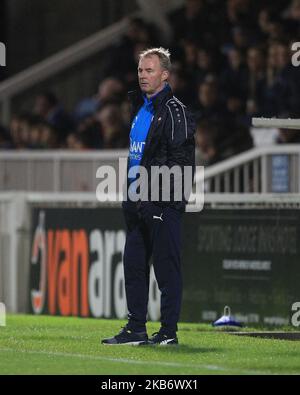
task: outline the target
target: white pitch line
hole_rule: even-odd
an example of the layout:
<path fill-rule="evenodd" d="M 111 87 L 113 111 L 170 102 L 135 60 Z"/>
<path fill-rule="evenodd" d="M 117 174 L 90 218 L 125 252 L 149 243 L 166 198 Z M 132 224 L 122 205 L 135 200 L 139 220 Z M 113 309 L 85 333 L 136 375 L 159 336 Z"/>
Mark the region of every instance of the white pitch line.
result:
<path fill-rule="evenodd" d="M 30 354 L 35 355 L 39 355 L 76 358 L 94 360 L 109 362 L 125 363 L 128 364 L 145 365 L 166 366 L 184 368 L 203 369 L 211 371 L 236 371 L 241 374 L 271 374 L 265 372 L 250 370 L 245 370 L 241 371 L 235 368 L 227 368 L 220 366 L 215 365 L 195 364 L 186 364 L 174 362 L 150 361 L 133 360 L 129 359 L 119 358 L 113 358 L 105 357 L 83 354 L 67 353 L 57 352 L 35 351 L 31 350 L 18 350 L 7 348 L 1 348 L 0 352 L 12 352 Z"/>

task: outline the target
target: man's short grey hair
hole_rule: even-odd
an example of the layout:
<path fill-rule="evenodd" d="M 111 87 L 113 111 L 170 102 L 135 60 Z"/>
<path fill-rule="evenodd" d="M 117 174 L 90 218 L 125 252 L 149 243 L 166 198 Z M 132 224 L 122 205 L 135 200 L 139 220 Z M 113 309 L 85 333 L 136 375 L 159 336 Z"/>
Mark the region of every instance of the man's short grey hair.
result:
<path fill-rule="evenodd" d="M 143 51 L 139 54 L 139 60 L 140 60 L 145 57 L 156 55 L 159 58 L 162 69 L 166 70 L 170 72 L 171 70 L 170 52 L 169 50 L 162 47 L 158 47 L 160 48 L 153 48 L 147 49 Z"/>

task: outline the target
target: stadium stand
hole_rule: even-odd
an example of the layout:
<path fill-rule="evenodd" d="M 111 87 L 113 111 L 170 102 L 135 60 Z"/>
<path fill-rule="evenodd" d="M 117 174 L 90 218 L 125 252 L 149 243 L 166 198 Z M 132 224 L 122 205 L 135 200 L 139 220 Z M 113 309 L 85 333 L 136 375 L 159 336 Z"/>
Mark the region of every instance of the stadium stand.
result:
<path fill-rule="evenodd" d="M 250 130 L 252 116 L 299 117 L 300 85 L 299 68 L 291 66 L 291 43 L 296 41 L 300 34 L 300 0 L 272 2 L 268 0 L 252 3 L 248 0 L 229 0 L 221 3 L 215 0 L 186 0 L 183 7 L 169 13 L 168 20 L 172 29 L 172 39 L 168 46 L 172 50 L 174 67 L 169 81 L 177 97 L 193 108 L 198 120 L 197 134 L 198 164 L 210 165 L 252 148 L 255 142 Z M 0 150 L 38 149 L 65 149 L 78 150 L 114 148 L 119 149 L 126 148 L 130 115 L 125 92 L 137 86 L 136 75 L 138 53 L 147 47 L 161 44 L 161 35 L 156 26 L 138 17 L 132 17 L 126 31 L 118 42 L 107 49 L 99 81 L 97 92 L 90 97 L 78 97 L 77 105 L 67 111 L 64 104 L 53 92 L 41 92 L 37 94 L 30 112 L 13 114 L 8 125 L 0 128 Z M 299 143 L 299 134 L 280 131 L 274 136 L 274 143 Z"/>

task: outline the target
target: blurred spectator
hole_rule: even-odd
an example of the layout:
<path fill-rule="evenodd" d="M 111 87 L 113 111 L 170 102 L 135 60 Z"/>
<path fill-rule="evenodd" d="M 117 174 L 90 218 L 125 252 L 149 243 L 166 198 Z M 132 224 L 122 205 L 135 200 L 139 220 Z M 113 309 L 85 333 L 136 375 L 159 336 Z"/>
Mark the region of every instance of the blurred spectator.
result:
<path fill-rule="evenodd" d="M 66 148 L 72 150 L 78 149 L 76 147 L 76 142 L 78 141 L 77 139 L 77 135 L 74 133 L 70 133 L 67 138 L 66 144 Z"/>
<path fill-rule="evenodd" d="M 277 77 L 275 83 L 280 100 L 279 105 L 278 114 L 285 117 L 289 116 L 296 117 L 300 117 L 300 110 L 299 106 L 300 100 L 300 77 L 299 68 L 295 67 L 291 64 L 291 55 L 290 48 L 283 43 L 277 44 L 277 58 L 278 72 Z"/>
<path fill-rule="evenodd" d="M 85 137 L 84 135 L 81 135 L 77 133 L 70 133 L 67 138 L 67 143 L 66 147 L 67 149 L 76 150 L 85 150 L 89 148 L 86 142 Z"/>
<path fill-rule="evenodd" d="M 200 120 L 197 124 L 195 140 L 196 142 L 196 146 L 199 150 L 200 154 L 200 163 L 207 166 L 213 164 L 249 149 L 253 148 L 253 143 L 252 138 L 248 129 L 240 125 L 232 124 L 229 133 L 224 133 L 224 128 L 223 124 L 217 121 L 207 120 Z"/>
<path fill-rule="evenodd" d="M 35 149 L 41 149 L 42 147 L 41 141 L 42 133 L 42 120 L 38 118 L 32 118 L 30 123 L 29 136 L 28 148 Z"/>
<path fill-rule="evenodd" d="M 11 129 L 11 133 L 12 141 L 14 148 L 19 149 L 25 149 L 29 147 L 29 143 L 31 122 L 32 115 L 30 114 L 21 114 L 20 116 L 16 116 L 12 121 Z"/>
<path fill-rule="evenodd" d="M 272 18 L 271 13 L 271 11 L 267 8 L 263 8 L 259 11 L 258 20 L 258 26 L 260 30 L 260 36 L 261 40 L 266 40 L 270 32 L 270 26 Z"/>
<path fill-rule="evenodd" d="M 214 57 L 211 51 L 208 50 L 204 48 L 199 48 L 197 54 L 197 61 L 196 66 L 197 64 L 196 73 L 196 79 L 197 83 L 202 83 L 205 79 L 206 77 L 211 75 L 215 73 L 216 71 L 216 67 Z"/>
<path fill-rule="evenodd" d="M 122 121 L 124 125 L 125 130 L 128 132 L 128 136 L 129 136 L 129 132 L 131 125 L 132 111 L 132 107 L 130 102 L 128 101 L 130 100 L 124 100 L 121 104 L 120 110 L 121 112 Z"/>
<path fill-rule="evenodd" d="M 27 148 L 36 149 L 51 149 L 58 148 L 58 138 L 56 130 L 49 124 L 39 117 L 35 116 L 32 116 L 30 121 L 29 142 Z"/>
<path fill-rule="evenodd" d="M 293 67 L 290 60 L 291 58 L 291 53 L 289 47 L 285 44 L 281 42 L 272 44 L 269 48 L 267 70 L 267 85 L 265 90 L 264 105 L 264 113 L 266 116 L 299 117 L 300 113 L 299 105 L 300 99 L 300 80 L 299 68 Z"/>
<path fill-rule="evenodd" d="M 236 48 L 243 54 L 245 54 L 249 46 L 250 42 L 249 37 L 249 33 L 246 29 L 245 27 L 239 26 L 235 26 L 232 30 L 232 46 Z"/>
<path fill-rule="evenodd" d="M 123 81 L 126 85 L 128 87 L 135 83 L 137 79 L 136 73 L 138 60 L 138 52 L 150 46 L 154 46 L 161 44 L 157 38 L 157 32 L 154 26 L 145 22 L 140 18 L 134 17 L 129 19 L 129 26 L 123 37 L 121 38 L 120 42 L 109 49 L 106 56 L 106 66 L 105 73 L 113 76 Z"/>
<path fill-rule="evenodd" d="M 96 115 L 96 119 L 100 122 L 102 131 L 103 144 L 103 148 L 115 149 L 116 148 L 126 148 L 128 145 L 128 139 L 129 141 L 128 132 L 125 128 L 123 123 L 121 110 L 119 106 L 113 103 L 108 103 L 103 106 L 99 110 Z"/>
<path fill-rule="evenodd" d="M 247 124 L 247 120 L 244 115 L 245 113 L 245 103 L 247 95 L 247 84 L 246 69 L 241 52 L 234 48 L 233 48 L 227 52 L 227 60 L 228 64 L 227 66 L 221 75 L 220 78 L 223 94 L 225 98 L 226 102 L 226 107 L 231 116 L 235 118 L 238 123 L 243 123 Z"/>
<path fill-rule="evenodd" d="M 296 21 L 298 24 L 300 21 L 300 0 L 293 0 L 289 9 L 288 15 L 289 19 Z"/>
<path fill-rule="evenodd" d="M 261 116 L 263 108 L 263 99 L 265 84 L 265 60 L 262 49 L 258 47 L 250 47 L 247 52 L 247 64 L 246 79 L 247 83 L 246 112 L 249 117 L 249 126 L 251 123 L 251 118 L 254 116 Z"/>
<path fill-rule="evenodd" d="M 197 44 L 194 41 L 190 40 L 184 40 L 182 43 L 184 62 L 184 71 L 186 74 L 187 78 L 193 78 L 197 68 L 198 52 Z"/>
<path fill-rule="evenodd" d="M 185 77 L 185 73 L 180 69 L 177 70 L 173 69 L 170 74 L 169 81 L 169 83 L 172 88 L 173 92 L 179 100 L 184 102 L 187 105 L 193 104 L 194 99 L 189 86 L 188 87 L 188 82 L 186 78 Z"/>
<path fill-rule="evenodd" d="M 235 98 L 239 98 L 241 102 L 245 101 L 247 93 L 247 83 L 246 68 L 243 59 L 242 53 L 235 48 L 231 48 L 227 53 L 227 64 L 224 69 L 220 76 L 220 82 L 225 96 L 228 98 L 234 97 Z"/>
<path fill-rule="evenodd" d="M 285 16 L 286 20 L 286 27 L 291 37 L 300 37 L 300 0 L 293 0 L 291 3 L 290 7 L 288 8 Z"/>
<path fill-rule="evenodd" d="M 267 57 L 266 78 L 266 85 L 264 95 L 264 115 L 271 117 L 281 112 L 281 108 L 280 100 L 281 102 L 280 93 L 281 88 L 280 86 L 280 82 L 278 78 L 280 71 L 278 60 L 278 43 L 275 42 L 269 46 L 268 51 Z"/>
<path fill-rule="evenodd" d="M 213 121 L 219 120 L 224 122 L 224 127 L 226 127 L 225 123 L 228 118 L 229 114 L 225 107 L 221 97 L 217 82 L 213 79 L 209 79 L 198 86 L 198 99 L 197 112 L 198 118 L 202 119 L 215 120 Z"/>
<path fill-rule="evenodd" d="M 77 131 L 77 135 L 85 145 L 87 147 L 93 149 L 99 149 L 103 147 L 103 138 L 102 134 L 101 125 L 94 117 L 86 117 L 78 126 Z"/>
<path fill-rule="evenodd" d="M 120 102 L 124 99 L 124 95 L 125 91 L 123 83 L 118 79 L 113 77 L 109 77 L 102 80 L 98 87 L 97 93 L 92 97 L 81 100 L 77 105 L 74 112 L 74 118 L 77 123 L 83 120 L 87 117 L 89 117 L 96 113 L 97 109 L 104 103 L 112 100 Z"/>
<path fill-rule="evenodd" d="M 211 165 L 215 163 L 219 160 L 220 152 L 219 154 L 217 145 L 218 135 L 218 129 L 215 123 L 207 121 L 200 121 L 197 126 L 195 137 L 196 148 L 200 154 L 200 158 L 197 164 L 206 166 Z"/>
<path fill-rule="evenodd" d="M 205 11 L 205 2 L 202 0 L 186 0 L 184 7 L 177 10 L 172 13 L 169 18 L 174 34 L 174 41 L 177 42 L 184 39 L 191 39 L 195 40 L 199 43 L 204 40 L 203 33 L 208 31 L 207 26 L 207 15 Z"/>
<path fill-rule="evenodd" d="M 300 144 L 300 129 L 279 129 L 279 133 L 277 141 L 277 143 L 282 144 L 291 144 L 295 143 L 296 144 Z"/>
<path fill-rule="evenodd" d="M 70 116 L 65 112 L 58 100 L 56 96 L 51 92 L 46 92 L 38 95 L 35 100 L 34 108 L 33 113 L 41 117 L 45 122 L 49 123 L 52 127 L 56 129 L 58 136 L 59 142 L 65 141 L 67 136 L 72 130 L 74 126 Z"/>
<path fill-rule="evenodd" d="M 58 148 L 58 138 L 56 130 L 50 125 L 44 122 L 40 124 L 40 142 L 41 148 L 46 149 L 53 149 Z"/>

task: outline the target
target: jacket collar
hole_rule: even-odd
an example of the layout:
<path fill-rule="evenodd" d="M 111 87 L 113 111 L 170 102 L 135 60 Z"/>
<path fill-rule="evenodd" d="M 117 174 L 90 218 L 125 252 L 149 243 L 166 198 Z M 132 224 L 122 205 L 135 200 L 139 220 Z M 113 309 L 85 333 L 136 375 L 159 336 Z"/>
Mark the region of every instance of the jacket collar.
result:
<path fill-rule="evenodd" d="M 170 99 L 173 95 L 172 89 L 168 83 L 166 83 L 165 87 L 159 92 L 151 98 L 151 100 L 153 104 L 154 110 L 157 110 L 162 103 Z M 136 106 L 141 106 L 144 102 L 144 98 L 140 91 L 135 90 L 137 91 L 132 91 L 128 92 L 128 96 L 130 101 Z"/>

